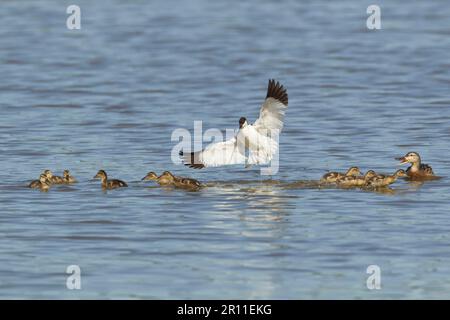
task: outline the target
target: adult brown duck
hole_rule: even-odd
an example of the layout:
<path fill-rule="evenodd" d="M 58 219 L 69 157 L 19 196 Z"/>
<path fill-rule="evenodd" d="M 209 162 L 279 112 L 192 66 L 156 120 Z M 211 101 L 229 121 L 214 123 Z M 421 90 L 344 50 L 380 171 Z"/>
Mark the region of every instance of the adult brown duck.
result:
<path fill-rule="evenodd" d="M 416 152 L 409 152 L 404 156 L 396 159 L 402 164 L 410 163 L 411 165 L 406 171 L 407 176 L 412 179 L 425 179 L 429 178 L 436 177 L 431 166 L 422 163 L 420 155 Z"/>

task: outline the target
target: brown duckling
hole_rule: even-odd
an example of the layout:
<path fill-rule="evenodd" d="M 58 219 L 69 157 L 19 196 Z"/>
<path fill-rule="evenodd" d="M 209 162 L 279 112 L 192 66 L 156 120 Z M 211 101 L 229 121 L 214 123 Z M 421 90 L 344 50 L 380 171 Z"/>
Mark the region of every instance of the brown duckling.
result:
<path fill-rule="evenodd" d="M 323 183 L 334 183 L 338 180 L 337 179 L 341 178 L 345 176 L 356 176 L 360 174 L 361 174 L 360 169 L 357 167 L 352 167 L 348 169 L 348 170 L 345 174 L 337 172 L 331 172 L 327 173 L 322 177 L 320 181 Z"/>
<path fill-rule="evenodd" d="M 433 177 L 434 175 L 433 169 L 429 165 L 421 163 L 421 159 L 418 153 L 414 152 L 410 152 L 405 155 L 405 156 L 398 158 L 395 160 L 399 160 L 401 164 L 410 163 L 411 163 L 411 165 L 406 171 L 408 177 L 413 178 L 419 178 Z"/>
<path fill-rule="evenodd" d="M 199 181 L 195 179 L 182 177 L 178 176 L 174 176 L 171 172 L 167 171 L 164 171 L 162 175 L 158 178 L 160 179 L 164 179 L 168 181 L 174 185 L 175 187 L 182 188 L 194 189 L 202 187 Z"/>
<path fill-rule="evenodd" d="M 174 186 L 180 188 L 193 189 L 197 189 L 202 187 L 201 183 L 198 180 L 190 178 L 178 177 L 180 178 L 175 179 Z"/>
<path fill-rule="evenodd" d="M 341 186 L 346 187 L 359 187 L 363 186 L 367 184 L 369 180 L 377 175 L 374 170 L 368 170 L 364 176 L 344 176 L 340 178 L 337 179 L 336 183 Z"/>
<path fill-rule="evenodd" d="M 385 187 L 393 183 L 397 180 L 398 177 L 406 177 L 407 173 L 402 169 L 396 171 L 393 175 L 377 175 L 368 180 L 367 185 L 368 187 L 372 188 L 376 188 Z"/>
<path fill-rule="evenodd" d="M 47 176 L 48 182 L 49 182 L 53 184 L 60 184 L 64 183 L 64 179 L 61 177 L 53 175 L 53 173 L 49 170 L 45 170 L 43 173 Z"/>
<path fill-rule="evenodd" d="M 175 187 L 180 188 L 193 189 L 197 189 L 201 187 L 201 183 L 197 180 L 195 179 L 176 176 L 174 176 L 171 172 L 167 171 L 163 172 L 163 173 L 160 178 L 166 179 L 172 183 Z"/>
<path fill-rule="evenodd" d="M 196 189 L 201 187 L 200 182 L 194 179 L 175 176 L 169 171 L 164 171 L 162 175 L 158 177 L 154 172 L 150 172 L 141 180 L 155 180 L 159 184 L 164 186 L 171 185 L 179 188 Z"/>
<path fill-rule="evenodd" d="M 158 178 L 158 177 L 155 172 L 151 171 L 153 172 L 149 172 L 140 180 L 142 181 L 157 180 Z"/>
<path fill-rule="evenodd" d="M 99 170 L 97 174 L 94 177 L 94 179 L 101 178 L 102 188 L 107 189 L 113 189 L 121 187 L 128 187 L 128 185 L 123 181 L 116 179 L 108 179 L 107 174 L 104 170 Z"/>
<path fill-rule="evenodd" d="M 69 170 L 64 170 L 63 175 L 63 179 L 65 184 L 67 184 L 76 183 L 77 181 L 72 175 L 71 177 Z"/>
<path fill-rule="evenodd" d="M 165 186 L 170 185 L 174 185 L 174 182 L 175 178 L 170 172 L 166 171 L 163 174 L 158 177 L 155 172 L 149 172 L 143 179 L 142 177 L 142 181 L 147 181 L 151 180 L 155 181 L 160 185 Z"/>
<path fill-rule="evenodd" d="M 39 178 L 39 180 L 35 180 L 30 183 L 29 186 L 30 188 L 39 189 L 42 191 L 48 191 L 48 188 L 49 190 L 51 184 L 50 183 L 48 180 L 47 175 L 43 174 L 41 174 Z"/>

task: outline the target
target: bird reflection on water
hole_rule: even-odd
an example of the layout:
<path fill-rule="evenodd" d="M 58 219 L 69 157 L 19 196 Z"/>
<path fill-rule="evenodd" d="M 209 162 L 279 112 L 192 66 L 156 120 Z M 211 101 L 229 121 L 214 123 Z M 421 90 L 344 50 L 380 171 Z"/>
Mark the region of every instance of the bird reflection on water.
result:
<path fill-rule="evenodd" d="M 281 182 L 274 180 L 268 180 L 264 181 L 244 181 L 222 182 L 217 182 L 205 183 L 207 192 L 216 193 L 221 196 L 222 201 L 216 203 L 215 207 L 225 209 L 234 208 L 234 202 L 237 201 L 241 204 L 243 199 L 247 206 L 238 208 L 239 213 L 244 215 L 248 212 L 252 212 L 252 216 L 267 220 L 276 221 L 283 219 L 283 215 L 287 213 L 288 209 L 292 209 L 293 206 L 289 203 L 291 196 L 282 193 L 280 188 Z"/>

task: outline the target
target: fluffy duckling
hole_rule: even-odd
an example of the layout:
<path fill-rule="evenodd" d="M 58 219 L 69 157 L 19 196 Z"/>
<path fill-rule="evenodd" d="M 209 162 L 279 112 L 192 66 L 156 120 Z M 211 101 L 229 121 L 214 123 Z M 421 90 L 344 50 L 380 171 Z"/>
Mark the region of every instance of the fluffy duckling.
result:
<path fill-rule="evenodd" d="M 405 156 L 398 158 L 395 160 L 399 160 L 401 164 L 410 163 L 411 163 L 411 165 L 406 171 L 407 175 L 412 178 L 417 178 L 434 176 L 434 174 L 433 169 L 429 165 L 421 163 L 421 159 L 418 153 L 414 152 L 410 152 L 405 155 Z"/>
<path fill-rule="evenodd" d="M 179 188 L 196 189 L 201 187 L 201 183 L 194 179 L 174 176 L 170 171 L 164 171 L 162 175 L 158 177 L 154 172 L 150 172 L 141 180 L 154 180 L 159 184 L 164 186 L 171 185 Z"/>
<path fill-rule="evenodd" d="M 99 170 L 97 174 L 94 177 L 94 179 L 101 178 L 102 188 L 107 189 L 113 189 L 121 187 L 128 187 L 128 185 L 123 181 L 115 179 L 108 179 L 107 174 L 104 170 Z"/>
<path fill-rule="evenodd" d="M 69 170 L 64 170 L 63 175 L 63 179 L 65 184 L 67 184 L 76 183 L 77 181 L 72 175 L 71 177 Z"/>
<path fill-rule="evenodd" d="M 175 187 L 181 188 L 192 189 L 197 189 L 202 187 L 201 183 L 198 180 L 190 178 L 178 177 L 180 178 L 175 179 L 174 183 Z"/>
<path fill-rule="evenodd" d="M 360 169 L 357 167 L 352 167 L 348 169 L 348 170 L 345 174 L 337 172 L 331 172 L 327 173 L 322 177 L 320 181 L 324 183 L 334 183 L 338 180 L 337 179 L 347 176 L 356 176 L 361 174 Z"/>
<path fill-rule="evenodd" d="M 398 177 L 403 177 L 407 176 L 407 173 L 402 169 L 396 171 L 393 175 L 387 175 L 389 176 L 383 175 L 377 175 L 367 181 L 367 186 L 371 188 L 376 188 L 385 187 L 393 183 L 397 180 Z"/>
<path fill-rule="evenodd" d="M 336 183 L 341 186 L 346 187 L 358 187 L 365 186 L 368 182 L 371 179 L 377 175 L 374 170 L 368 170 L 364 176 L 344 176 L 340 178 L 337 179 Z"/>
<path fill-rule="evenodd" d="M 53 174 L 50 170 L 46 170 L 42 173 L 46 175 L 48 182 L 49 182 L 53 184 L 60 184 L 64 183 L 64 179 L 61 177 L 53 175 Z"/>
<path fill-rule="evenodd" d="M 31 181 L 31 183 L 27 186 L 30 188 L 39 188 L 41 184 L 41 180 L 42 180 L 46 182 L 47 182 L 47 176 L 45 174 L 41 174 L 39 178 L 39 179 Z"/>
<path fill-rule="evenodd" d="M 158 177 L 155 172 L 149 172 L 143 179 L 142 177 L 142 181 L 147 181 L 151 180 L 155 181 L 160 185 L 165 186 L 170 185 L 174 185 L 174 182 L 175 178 L 170 172 L 166 171 L 163 174 Z"/>
<path fill-rule="evenodd" d="M 193 189 L 197 189 L 201 187 L 201 183 L 197 180 L 195 179 L 176 176 L 174 176 L 171 172 L 167 171 L 163 172 L 163 173 L 160 178 L 166 179 L 171 182 L 174 186 L 178 188 Z"/>
<path fill-rule="evenodd" d="M 155 172 L 151 171 L 153 172 L 149 172 L 140 180 L 142 181 L 157 180 L 158 178 L 158 177 Z"/>
<path fill-rule="evenodd" d="M 30 183 L 29 186 L 30 188 L 39 189 L 42 191 L 48 191 L 48 190 L 50 187 L 50 183 L 48 180 L 47 175 L 43 174 L 41 174 L 39 178 L 39 180 L 35 180 Z"/>

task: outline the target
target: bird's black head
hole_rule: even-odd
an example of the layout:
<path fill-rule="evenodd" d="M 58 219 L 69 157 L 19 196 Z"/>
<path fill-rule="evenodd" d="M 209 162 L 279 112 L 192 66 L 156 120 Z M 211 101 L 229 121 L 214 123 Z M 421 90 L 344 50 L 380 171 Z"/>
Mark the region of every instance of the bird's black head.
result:
<path fill-rule="evenodd" d="M 246 121 L 246 118 L 245 117 L 241 117 L 239 120 L 239 128 L 241 129 Z"/>

